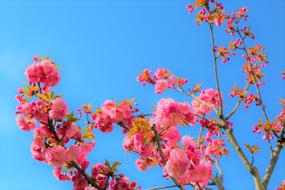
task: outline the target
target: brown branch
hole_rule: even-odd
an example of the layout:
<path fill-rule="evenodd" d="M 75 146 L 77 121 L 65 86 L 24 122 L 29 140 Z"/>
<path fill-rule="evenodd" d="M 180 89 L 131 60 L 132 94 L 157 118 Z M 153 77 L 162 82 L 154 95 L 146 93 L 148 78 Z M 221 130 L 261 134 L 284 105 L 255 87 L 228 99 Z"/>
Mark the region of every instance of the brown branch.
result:
<path fill-rule="evenodd" d="M 269 165 L 267 166 L 265 174 L 263 178 L 263 184 L 266 189 L 267 187 L 269 182 L 276 165 L 277 162 L 279 158 L 279 156 L 284 145 L 285 140 L 284 138 L 285 122 L 284 122 L 282 127 L 281 130 L 280 138 L 277 143 L 276 147 L 274 149 Z"/>
<path fill-rule="evenodd" d="M 218 116 L 220 115 L 218 110 L 213 106 L 207 102 L 205 101 L 204 101 L 192 93 L 188 92 L 180 86 L 181 87 L 175 87 L 175 89 L 183 93 L 188 96 L 193 97 L 191 98 L 195 99 L 208 106 L 214 111 L 217 116 Z"/>
<path fill-rule="evenodd" d="M 154 137 L 155 143 L 156 141 L 157 149 L 163 162 L 163 166 L 164 165 L 166 164 L 166 160 L 163 152 L 161 146 L 160 141 L 160 137 L 154 124 L 152 127 L 152 131 L 153 130 L 155 136 Z M 170 176 L 170 177 L 175 184 L 180 190 L 184 190 L 183 186 L 178 183 L 174 177 Z"/>
<path fill-rule="evenodd" d="M 245 166 L 246 168 L 252 176 L 254 180 L 255 185 L 255 189 L 258 190 L 265 190 L 265 189 L 260 178 L 260 175 L 258 170 L 256 167 L 252 166 L 245 154 L 241 148 L 233 134 L 233 132 L 232 128 L 228 128 L 227 130 L 226 128 L 226 133 L 228 138 L 230 142 L 234 147 L 235 150 L 238 154 L 241 160 Z"/>
<path fill-rule="evenodd" d="M 267 122 L 268 120 L 269 122 L 269 118 L 266 111 L 265 104 L 264 106 L 263 102 L 259 86 L 258 87 L 257 81 L 255 77 L 252 73 L 253 72 L 249 72 L 251 76 L 254 80 L 254 84 L 256 88 L 257 93 L 260 105 L 261 105 L 263 114 Z M 248 61 L 250 62 L 250 69 L 252 69 L 252 62 L 250 61 L 250 57 L 248 53 L 247 49 L 245 45 L 245 41 L 244 39 L 246 38 L 243 38 L 240 30 L 238 26 L 237 25 L 237 29 L 236 31 L 238 35 L 242 41 L 242 49 L 244 52 Z"/>
<path fill-rule="evenodd" d="M 218 159 L 215 160 L 215 165 L 218 171 L 219 175 L 220 176 L 212 176 L 212 178 L 213 184 L 217 186 L 218 188 L 218 190 L 225 190 L 224 186 L 223 185 L 223 173 L 221 168 L 218 163 Z"/>
<path fill-rule="evenodd" d="M 218 187 L 218 190 L 225 190 L 224 185 L 223 187 L 222 181 L 220 177 L 214 177 L 213 175 L 212 179 L 213 183 Z"/>
<path fill-rule="evenodd" d="M 214 67 L 215 79 L 216 85 L 218 92 L 220 104 L 220 116 L 221 118 L 225 117 L 223 115 L 223 102 L 221 92 L 219 80 L 217 64 L 217 57 L 215 51 L 215 43 L 213 31 L 213 24 L 209 23 L 211 39 L 212 50 L 213 54 Z"/>
<path fill-rule="evenodd" d="M 163 189 L 174 188 L 178 186 L 176 185 L 171 185 L 167 186 L 162 186 L 145 189 L 148 190 L 158 190 Z M 192 186 L 193 188 L 195 187 L 191 184 L 185 184 L 185 186 L 188 185 Z"/>
<path fill-rule="evenodd" d="M 201 126 L 200 129 L 198 136 L 198 143 L 197 147 L 199 150 L 201 143 L 203 130 L 203 126 Z"/>
<path fill-rule="evenodd" d="M 96 182 L 92 180 L 90 176 L 85 172 L 85 170 L 80 167 L 75 161 L 72 161 L 70 162 L 73 167 L 83 176 L 88 183 L 89 184 L 98 189 L 98 190 L 102 190 L 102 189 Z M 58 136 L 55 129 L 55 125 L 53 124 L 52 119 L 49 119 L 48 117 L 48 126 L 51 131 L 55 137 L 56 141 L 59 142 L 61 141 Z"/>
<path fill-rule="evenodd" d="M 243 100 L 244 99 L 240 98 L 235 106 L 231 112 L 226 116 L 226 120 L 229 120 L 236 112 L 240 106 L 243 101 Z M 250 87 L 250 83 L 248 81 L 244 89 L 244 92 L 247 92 Z"/>

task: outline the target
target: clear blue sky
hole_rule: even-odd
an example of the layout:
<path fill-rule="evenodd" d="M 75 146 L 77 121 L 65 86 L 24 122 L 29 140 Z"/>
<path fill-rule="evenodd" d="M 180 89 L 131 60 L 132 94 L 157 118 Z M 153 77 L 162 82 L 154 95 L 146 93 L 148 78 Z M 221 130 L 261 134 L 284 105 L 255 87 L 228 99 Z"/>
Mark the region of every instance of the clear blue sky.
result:
<path fill-rule="evenodd" d="M 136 76 L 145 68 L 155 69 L 159 67 L 169 68 L 177 75 L 189 78 L 190 86 L 201 82 L 205 88 L 215 87 L 213 70 L 210 51 L 209 31 L 207 25 L 195 26 L 193 15 L 188 15 L 185 6 L 189 1 L 183 0 L 112 0 L 84 1 L 70 0 L 52 1 L 28 0 L 0 0 L 0 164 L 0 190 L 52 190 L 71 189 L 71 183 L 57 181 L 52 174 L 52 167 L 32 159 L 29 148 L 32 141 L 32 133 L 25 133 L 19 130 L 15 124 L 16 90 L 25 81 L 24 70 L 32 61 L 31 56 L 36 55 L 50 56 L 62 68 L 61 73 L 62 79 L 59 85 L 55 90 L 64 97 L 68 103 L 70 110 L 75 110 L 82 104 L 91 103 L 95 106 L 100 106 L 105 99 L 116 99 L 135 98 L 142 112 L 150 112 L 150 106 L 155 104 L 161 98 L 171 96 L 180 101 L 187 100 L 184 96 L 168 90 L 164 95 L 155 95 L 151 87 L 142 87 L 136 81 Z M 269 118 L 273 118 L 280 112 L 279 97 L 285 97 L 284 80 L 282 83 L 280 72 L 285 69 L 285 56 L 284 52 L 285 36 L 285 0 L 258 0 L 246 1 L 236 0 L 224 3 L 232 10 L 245 5 L 250 9 L 249 24 L 255 33 L 257 42 L 266 46 L 266 52 L 269 56 L 270 66 L 265 69 L 266 75 L 265 79 L 266 85 L 261 89 L 264 94 L 264 100 L 269 112 Z M 97 146 L 89 156 L 91 163 L 101 162 L 106 159 L 119 161 L 124 163 L 119 170 L 138 182 L 144 188 L 172 183 L 161 178 L 161 169 L 157 167 L 150 169 L 148 173 L 139 172 L 134 164 L 137 155 L 129 155 L 122 150 L 121 143 L 123 138 L 118 127 L 113 133 L 109 134 L 96 133 Z M 261 145 L 262 150 L 256 159 L 256 164 L 260 167 L 262 176 L 269 157 L 268 146 L 259 136 L 251 133 L 252 125 L 262 116 L 260 110 L 252 107 L 246 110 L 240 109 L 237 116 L 233 118 L 235 132 L 241 143 L 249 143 Z M 230 146 L 230 156 L 223 158 L 221 163 L 225 176 L 225 187 L 229 190 L 253 190 L 253 181 Z M 228 112 L 233 106 L 234 101 L 227 96 L 235 82 L 242 87 L 244 74 L 240 69 L 243 62 L 239 59 L 235 59 L 226 65 L 219 65 L 221 79 Z M 283 151 L 268 189 L 275 189 L 285 177 L 285 151 Z M 228 39 L 220 29 L 216 34 L 218 38 L 217 42 L 223 45 Z M 184 133 L 194 135 L 198 132 L 192 127 L 186 129 L 182 129 Z"/>

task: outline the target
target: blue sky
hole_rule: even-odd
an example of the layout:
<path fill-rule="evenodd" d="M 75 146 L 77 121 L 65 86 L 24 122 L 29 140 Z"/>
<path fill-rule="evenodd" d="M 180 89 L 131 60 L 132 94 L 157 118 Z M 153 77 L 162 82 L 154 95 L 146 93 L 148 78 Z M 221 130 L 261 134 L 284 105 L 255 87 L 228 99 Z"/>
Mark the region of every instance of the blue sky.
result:
<path fill-rule="evenodd" d="M 176 100 L 181 101 L 189 100 L 185 96 L 169 90 L 164 95 L 155 95 L 151 87 L 142 87 L 136 80 L 136 76 L 145 68 L 155 69 L 161 67 L 170 69 L 175 75 L 187 77 L 191 86 L 201 82 L 205 88 L 215 88 L 208 27 L 204 24 L 199 27 L 195 24 L 193 15 L 188 15 L 185 6 L 189 1 L 181 0 L 112 0 L 93 0 L 78 1 L 74 0 L 49 1 L 31 0 L 0 0 L 0 137 L 0 190 L 50 190 L 71 189 L 71 183 L 57 181 L 52 174 L 52 168 L 46 164 L 35 161 L 30 154 L 30 144 L 32 140 L 32 133 L 25 133 L 19 130 L 15 123 L 16 91 L 25 80 L 24 70 L 32 61 L 31 56 L 36 55 L 50 56 L 62 69 L 61 74 L 62 79 L 55 92 L 62 95 L 67 102 L 70 110 L 75 110 L 82 104 L 91 103 L 97 108 L 107 99 L 116 99 L 135 98 L 142 112 L 150 112 L 151 108 L 161 97 L 172 97 Z M 270 65 L 265 70 L 265 80 L 266 84 L 262 89 L 266 106 L 272 120 L 280 111 L 279 97 L 285 97 L 284 80 L 282 83 L 280 72 L 285 69 L 285 57 L 284 53 L 285 35 L 285 0 L 261 0 L 243 1 L 237 0 L 225 2 L 225 6 L 232 10 L 247 5 L 250 11 L 249 25 L 256 35 L 256 42 L 264 45 L 269 56 Z M 159 185 L 172 184 L 161 177 L 161 169 L 157 167 L 151 169 L 146 173 L 138 171 L 134 164 L 137 155 L 129 155 L 122 150 L 121 143 L 123 138 L 118 127 L 110 134 L 103 134 L 96 131 L 96 148 L 89 156 L 91 164 L 107 160 L 124 162 L 119 170 L 146 188 Z M 240 109 L 237 116 L 232 118 L 236 135 L 242 144 L 248 143 L 261 145 L 261 151 L 256 158 L 256 163 L 260 168 L 261 175 L 263 175 L 269 158 L 268 145 L 257 135 L 251 133 L 252 127 L 262 115 L 260 110 L 250 106 L 248 110 Z M 224 172 L 225 188 L 231 190 L 253 190 L 253 181 L 232 149 L 229 145 L 230 155 L 222 159 L 221 164 Z M 244 73 L 239 69 L 244 61 L 235 58 L 226 65 L 219 64 L 220 75 L 226 103 L 227 113 L 233 107 L 235 100 L 228 97 L 230 90 L 235 83 L 243 87 L 244 82 Z M 285 151 L 283 151 L 268 189 L 275 189 L 285 177 Z M 217 38 L 217 43 L 226 45 L 229 36 L 224 36 L 223 29 L 219 29 L 214 31 Z M 181 131 L 192 135 L 197 134 L 197 127 L 189 127 Z"/>

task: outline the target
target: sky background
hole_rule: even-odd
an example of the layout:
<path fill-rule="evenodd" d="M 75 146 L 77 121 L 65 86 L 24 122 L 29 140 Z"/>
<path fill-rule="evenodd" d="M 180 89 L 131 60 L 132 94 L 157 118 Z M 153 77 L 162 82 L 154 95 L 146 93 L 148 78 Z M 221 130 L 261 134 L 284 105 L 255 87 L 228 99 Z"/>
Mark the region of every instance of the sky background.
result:
<path fill-rule="evenodd" d="M 210 42 L 209 29 L 207 25 L 197 26 L 194 22 L 194 15 L 188 15 L 185 5 L 192 1 L 178 0 L 115 0 L 111 1 L 105 0 L 84 1 L 74 0 L 48 1 L 32 0 L 28 1 L 0 0 L 0 157 L 0 190 L 52 190 L 72 189 L 72 183 L 57 181 L 52 174 L 52 167 L 44 163 L 40 163 L 31 157 L 30 146 L 32 139 L 32 133 L 19 130 L 15 123 L 16 91 L 26 80 L 24 73 L 25 68 L 32 63 L 31 57 L 35 55 L 50 56 L 61 68 L 61 83 L 54 89 L 57 94 L 63 94 L 70 111 L 75 110 L 83 104 L 91 103 L 98 108 L 107 99 L 121 100 L 127 98 L 135 98 L 141 112 L 150 113 L 152 105 L 156 105 L 157 101 L 163 97 L 172 97 L 178 101 L 192 101 L 183 95 L 169 90 L 164 95 L 155 95 L 152 86 L 142 87 L 136 80 L 136 76 L 145 68 L 155 69 L 159 67 L 170 69 L 175 75 L 188 78 L 190 87 L 201 82 L 204 88 L 215 88 Z M 259 42 L 267 48 L 265 52 L 269 57 L 270 65 L 265 70 L 265 86 L 261 88 L 269 115 L 272 120 L 280 111 L 279 98 L 285 97 L 284 81 L 281 81 L 281 71 L 285 69 L 285 56 L 284 52 L 285 36 L 285 0 L 256 0 L 246 1 L 227 1 L 224 5 L 231 11 L 246 5 L 250 12 L 249 25 L 256 35 L 256 41 L 249 41 L 249 46 Z M 95 131 L 97 144 L 93 152 L 88 155 L 92 164 L 106 160 L 123 162 L 118 170 L 142 185 L 143 189 L 173 183 L 162 178 L 162 171 L 159 167 L 155 167 L 145 172 L 139 172 L 134 163 L 137 155 L 124 153 L 121 144 L 124 137 L 118 126 L 111 134 L 105 134 Z M 261 147 L 261 152 L 257 154 L 255 163 L 260 167 L 262 177 L 269 160 L 268 144 L 261 139 L 261 135 L 252 134 L 252 127 L 262 115 L 261 110 L 250 106 L 248 110 L 239 109 L 238 114 L 232 118 L 234 125 L 234 131 L 242 146 L 246 143 L 257 144 Z M 224 185 L 227 190 L 254 190 L 252 179 L 242 164 L 237 155 L 229 144 L 230 155 L 222 158 L 221 165 L 224 172 Z M 233 107 L 237 99 L 231 99 L 228 94 L 235 83 L 242 87 L 244 83 L 244 73 L 240 69 L 244 61 L 239 58 L 233 58 L 231 62 L 224 65 L 219 63 L 222 90 L 224 94 L 227 114 Z M 285 151 L 283 150 L 269 185 L 268 189 L 275 189 L 285 177 Z M 230 37 L 224 34 L 222 27 L 214 31 L 217 38 L 217 44 L 227 45 Z M 180 128 L 182 132 L 195 136 L 197 132 L 197 127 Z"/>

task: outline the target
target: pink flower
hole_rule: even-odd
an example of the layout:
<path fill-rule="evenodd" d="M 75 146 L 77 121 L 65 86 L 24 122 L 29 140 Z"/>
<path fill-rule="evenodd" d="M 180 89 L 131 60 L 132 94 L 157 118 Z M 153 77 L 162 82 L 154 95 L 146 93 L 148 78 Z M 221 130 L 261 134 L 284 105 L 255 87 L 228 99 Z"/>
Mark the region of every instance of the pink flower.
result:
<path fill-rule="evenodd" d="M 163 79 L 159 79 L 161 80 L 156 81 L 155 89 L 155 93 L 157 94 L 161 94 L 168 88 L 168 84 L 167 80 Z"/>
<path fill-rule="evenodd" d="M 49 148 L 48 148 L 46 153 L 45 155 L 47 162 L 50 162 L 48 163 L 54 166 L 59 167 L 60 167 L 64 165 L 65 161 L 67 161 L 66 154 L 67 156 L 67 152 L 66 149 L 62 146 L 57 146 Z"/>
<path fill-rule="evenodd" d="M 73 190 L 85 190 L 86 187 L 88 187 L 88 183 L 85 179 L 84 176 L 83 176 L 78 172 L 77 171 L 73 177 L 72 176 L 73 186 Z"/>
<path fill-rule="evenodd" d="M 208 90 L 203 90 L 199 96 L 197 97 L 200 99 L 195 99 L 192 101 L 192 105 L 195 112 L 199 114 L 210 114 L 212 110 L 210 106 L 219 106 L 220 104 L 218 91 L 217 91 L 213 89 L 206 89 Z"/>
<path fill-rule="evenodd" d="M 133 138 L 126 136 L 123 141 L 123 148 L 124 148 L 126 152 L 130 152 L 132 150 L 133 142 Z"/>
<path fill-rule="evenodd" d="M 192 13 L 194 10 L 193 6 L 191 4 L 187 4 L 186 7 L 188 9 L 189 13 Z"/>
<path fill-rule="evenodd" d="M 181 124 L 189 123 L 193 125 L 197 120 L 197 118 L 193 113 L 192 109 L 191 108 L 187 102 L 179 103 L 181 102 L 176 102 L 172 99 L 170 98 L 166 99 L 162 98 L 157 104 L 157 105 L 156 109 L 154 113 L 154 118 L 152 119 L 152 123 L 158 126 L 167 127 L 173 126 L 177 126 Z"/>
<path fill-rule="evenodd" d="M 198 182 L 201 187 L 204 188 L 205 188 L 212 175 L 212 165 L 208 163 L 205 161 L 201 161 L 199 165 L 195 167 L 193 171 L 188 173 L 188 177 L 189 181 L 190 181 L 194 184 L 196 184 Z"/>
<path fill-rule="evenodd" d="M 48 115 L 47 114 L 44 110 L 46 107 L 47 106 L 45 102 L 41 100 L 37 100 L 39 101 L 33 101 L 29 103 L 26 102 L 21 105 L 20 104 L 17 108 L 17 114 L 22 114 L 27 117 L 33 117 L 37 120 L 44 122 L 47 122 Z"/>
<path fill-rule="evenodd" d="M 91 176 L 92 180 L 96 181 L 100 187 L 104 188 L 105 187 L 106 187 L 108 176 L 108 174 L 109 170 L 107 166 L 100 163 L 94 165 L 91 172 Z"/>
<path fill-rule="evenodd" d="M 55 167 L 53 173 L 56 178 L 57 179 L 61 181 L 71 180 L 72 179 L 72 175 L 70 174 L 66 174 L 62 172 L 62 168 L 60 167 Z"/>
<path fill-rule="evenodd" d="M 160 68 L 158 68 L 154 74 L 154 80 L 158 80 L 166 78 L 168 76 L 169 72 L 168 70 Z"/>
<path fill-rule="evenodd" d="M 67 105 L 66 104 L 64 100 L 60 98 L 55 98 L 57 99 L 52 100 L 51 105 L 52 103 L 51 108 L 51 110 L 49 112 L 49 116 L 57 121 L 62 121 L 63 119 L 66 115 L 68 111 Z"/>
<path fill-rule="evenodd" d="M 131 182 L 130 179 L 122 174 L 120 174 L 117 176 L 112 178 L 112 180 L 110 184 L 110 190 L 134 190 L 136 189 L 141 190 L 141 188 L 140 187 L 136 187 L 136 183 L 135 182 Z"/>
<path fill-rule="evenodd" d="M 19 127 L 21 129 L 25 131 L 27 131 L 35 128 L 36 126 L 35 120 L 33 119 L 29 119 L 25 117 L 21 116 L 17 116 L 16 120 Z"/>
<path fill-rule="evenodd" d="M 139 170 L 142 171 L 146 171 L 147 165 L 146 161 L 143 159 L 141 158 L 137 158 L 139 159 L 136 159 L 135 163 Z"/>
<path fill-rule="evenodd" d="M 34 84 L 38 83 L 39 81 L 40 83 L 43 77 L 42 68 L 40 64 L 31 64 L 25 71 L 25 75 L 27 76 L 29 83 Z"/>
<path fill-rule="evenodd" d="M 73 161 L 77 159 L 79 155 L 79 151 L 77 146 L 73 145 L 69 146 L 71 147 L 66 151 L 66 160 L 71 161 Z"/>
<path fill-rule="evenodd" d="M 65 135 L 67 138 L 71 138 L 75 136 L 76 135 L 78 134 L 76 133 L 80 133 L 79 127 L 77 127 L 75 123 L 71 123 L 71 124 L 67 126 L 66 130 Z"/>
<path fill-rule="evenodd" d="M 102 109 L 97 109 L 95 113 L 91 116 L 94 121 L 94 123 L 93 127 L 97 127 L 100 131 L 105 132 L 110 132 L 114 129 L 113 123 L 116 123 L 120 121 L 125 121 L 129 119 L 132 115 L 133 111 L 132 108 L 132 104 L 127 101 L 123 101 L 119 104 L 115 104 L 115 102 L 110 100 L 106 100 L 102 106 Z"/>
<path fill-rule="evenodd" d="M 170 156 L 166 163 L 165 167 L 164 168 L 168 174 L 170 176 L 174 177 L 176 180 L 181 181 L 180 179 L 183 178 L 188 171 L 190 167 L 190 161 L 185 151 L 181 149 L 177 148 L 175 149 L 174 149 L 170 152 Z"/>
<path fill-rule="evenodd" d="M 55 86 L 60 80 L 59 73 L 56 69 L 56 66 L 53 64 L 52 64 L 50 60 L 44 60 L 39 64 L 41 64 L 43 72 L 44 78 L 45 76 L 45 81 L 43 83 L 47 86 Z"/>
<path fill-rule="evenodd" d="M 32 157 L 39 161 L 43 161 L 44 162 L 46 161 L 45 156 L 45 149 L 43 149 L 43 147 L 45 144 L 41 137 L 37 132 L 35 129 L 34 135 L 34 139 L 31 145 L 31 149 Z"/>
<path fill-rule="evenodd" d="M 168 129 L 162 134 L 161 139 L 166 142 L 166 145 L 170 147 L 175 147 L 180 139 L 180 134 L 177 128 L 178 127 L 172 127 Z"/>
<path fill-rule="evenodd" d="M 92 151 L 92 150 L 95 146 L 95 141 L 93 141 L 88 143 L 86 142 L 80 145 L 80 152 L 86 155 Z"/>
<path fill-rule="evenodd" d="M 42 60 L 42 61 L 32 64 L 25 70 L 25 74 L 27 77 L 30 84 L 44 83 L 45 87 L 54 86 L 60 81 L 59 73 L 56 69 L 56 66 L 49 60 Z"/>

